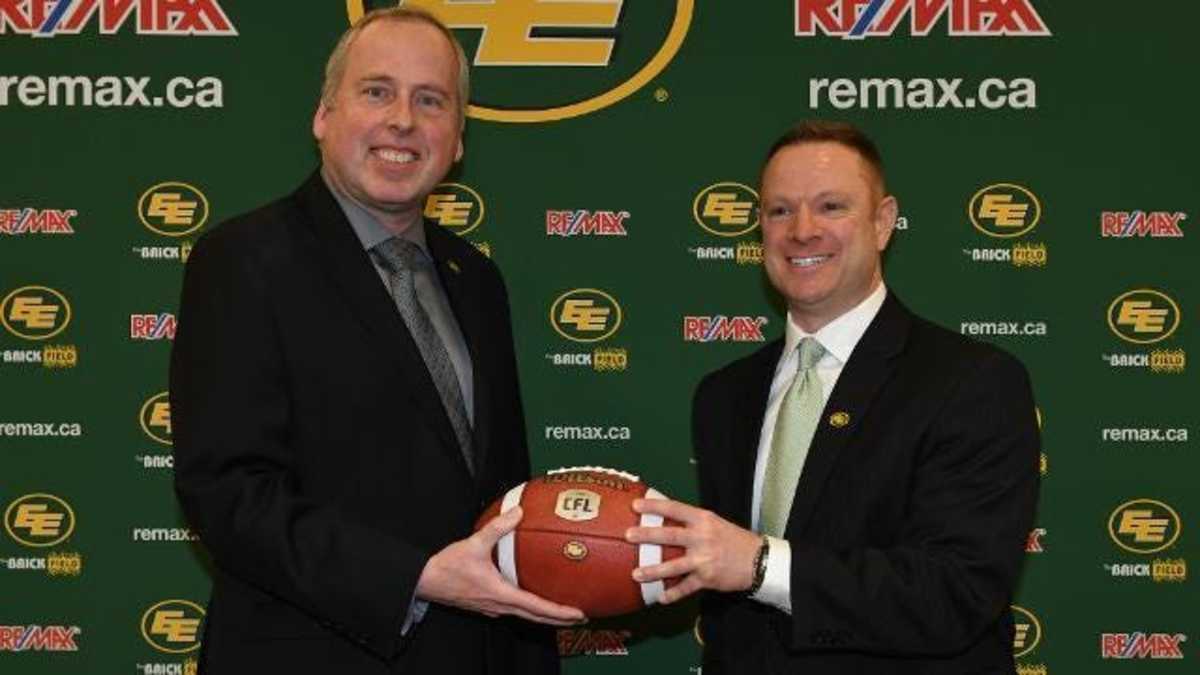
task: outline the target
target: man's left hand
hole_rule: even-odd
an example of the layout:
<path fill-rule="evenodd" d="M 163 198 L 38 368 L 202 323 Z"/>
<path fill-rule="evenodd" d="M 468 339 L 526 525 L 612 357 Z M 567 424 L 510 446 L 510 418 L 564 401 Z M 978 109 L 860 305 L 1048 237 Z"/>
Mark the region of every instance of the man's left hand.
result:
<path fill-rule="evenodd" d="M 760 536 L 729 522 L 709 511 L 676 501 L 660 499 L 638 499 L 633 504 L 634 512 L 656 514 L 683 524 L 683 527 L 633 527 L 626 530 L 626 540 L 632 543 L 655 543 L 686 548 L 683 556 L 660 564 L 639 568 L 633 572 L 634 581 L 644 582 L 675 577 L 683 577 L 678 583 L 664 591 L 661 601 L 664 605 L 684 598 L 701 589 L 730 592 L 747 590 L 753 583 L 754 561 L 762 541 Z"/>

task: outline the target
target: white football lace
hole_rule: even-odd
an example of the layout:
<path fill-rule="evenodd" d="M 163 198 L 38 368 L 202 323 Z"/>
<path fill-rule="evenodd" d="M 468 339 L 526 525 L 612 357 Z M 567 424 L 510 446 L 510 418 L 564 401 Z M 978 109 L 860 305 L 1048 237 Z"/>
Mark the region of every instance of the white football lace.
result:
<path fill-rule="evenodd" d="M 547 474 L 556 474 L 583 471 L 588 471 L 599 472 L 623 478 L 632 481 L 640 481 L 639 477 L 630 473 L 606 467 L 586 466 L 577 466 L 573 467 L 564 467 L 554 470 L 548 471 Z"/>

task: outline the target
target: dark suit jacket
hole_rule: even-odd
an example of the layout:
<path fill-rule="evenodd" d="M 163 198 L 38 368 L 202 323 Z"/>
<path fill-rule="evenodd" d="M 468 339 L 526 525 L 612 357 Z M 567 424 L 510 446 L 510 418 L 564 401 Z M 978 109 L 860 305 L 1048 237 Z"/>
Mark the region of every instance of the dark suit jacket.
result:
<path fill-rule="evenodd" d="M 912 315 L 890 293 L 839 376 L 816 431 L 796 493 L 786 534 L 792 548 L 791 615 L 734 594 L 709 594 L 703 598 L 704 675 L 792 673 L 970 674 L 1014 672 L 1010 603 L 1035 509 L 1038 480 L 1039 441 L 1029 379 L 1018 361 L 998 349 L 959 336 Z M 783 343 L 778 341 L 704 378 L 695 394 L 693 429 L 703 505 L 729 520 L 749 528 L 755 458 L 770 385 Z M 838 427 L 829 421 L 834 412 L 847 412 L 849 423 Z"/>
<path fill-rule="evenodd" d="M 203 638 L 201 673 L 538 673 L 559 671 L 552 632 L 513 620 L 499 621 L 437 605 L 402 639 L 401 631 L 421 569 L 434 551 L 469 534 L 482 508 L 509 487 L 528 478 L 529 465 L 506 292 L 495 265 L 467 243 L 427 222 L 427 242 L 473 361 L 477 476 L 470 475 L 423 359 L 363 247 L 319 175 L 314 175 L 293 195 L 221 225 L 198 242 L 187 265 L 170 376 L 177 491 L 182 508 L 215 561 L 214 585 Z"/>

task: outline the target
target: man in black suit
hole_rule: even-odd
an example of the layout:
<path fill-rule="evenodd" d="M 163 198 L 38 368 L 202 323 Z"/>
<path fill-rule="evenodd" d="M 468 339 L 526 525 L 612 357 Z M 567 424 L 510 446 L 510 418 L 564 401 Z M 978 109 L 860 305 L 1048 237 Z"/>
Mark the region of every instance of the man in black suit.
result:
<path fill-rule="evenodd" d="M 793 128 L 770 148 L 761 176 L 761 217 L 765 270 L 789 308 L 786 337 L 705 377 L 695 393 L 692 431 L 703 509 L 668 501 L 641 501 L 634 508 L 681 520 L 683 528 L 630 529 L 629 539 L 686 546 L 684 558 L 635 571 L 636 580 L 684 576 L 664 597 L 669 603 L 701 589 L 704 675 L 783 673 L 989 674 L 1014 672 L 1011 602 L 1036 504 L 1039 442 L 1029 380 L 1020 362 L 996 348 L 966 339 L 911 314 L 883 284 L 881 255 L 890 238 L 897 213 L 897 201 L 887 193 L 879 151 L 862 132 L 846 124 L 808 121 Z"/>
<path fill-rule="evenodd" d="M 515 618 L 557 625 L 576 623 L 583 614 L 522 591 L 501 579 L 489 556 L 496 540 L 514 527 L 521 514 L 501 516 L 472 536 L 473 520 L 493 499 L 530 473 L 506 292 L 496 267 L 470 245 L 421 218 L 426 197 L 463 153 L 461 138 L 467 95 L 466 60 L 450 32 L 430 15 L 395 8 L 370 13 L 348 31 L 330 57 L 314 127 L 323 166 L 294 194 L 218 227 L 197 244 L 187 267 L 171 370 L 177 494 L 214 562 L 214 586 L 203 637 L 201 673 L 558 673 L 558 660 L 551 629 Z"/>

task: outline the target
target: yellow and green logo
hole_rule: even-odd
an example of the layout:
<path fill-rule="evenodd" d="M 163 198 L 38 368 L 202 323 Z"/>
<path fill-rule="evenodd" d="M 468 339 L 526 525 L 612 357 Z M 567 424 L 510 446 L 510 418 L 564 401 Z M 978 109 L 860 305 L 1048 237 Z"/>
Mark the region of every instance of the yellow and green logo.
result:
<path fill-rule="evenodd" d="M 160 235 L 171 237 L 182 237 L 201 229 L 209 218 L 209 204 L 207 198 L 200 190 L 189 184 L 180 182 L 165 182 L 153 186 L 145 191 L 139 199 L 137 207 L 139 218 L 146 228 Z"/>
<path fill-rule="evenodd" d="M 465 184 L 455 183 L 443 183 L 436 186 L 427 198 L 424 210 L 424 216 L 436 222 L 443 227 L 461 236 L 474 231 L 482 222 L 486 211 L 484 200 L 478 192 Z"/>
<path fill-rule="evenodd" d="M 46 340 L 62 332 L 71 321 L 71 305 L 63 294 L 51 288 L 43 286 L 26 286 L 10 292 L 0 302 L 0 325 L 15 336 L 28 340 Z"/>
<path fill-rule="evenodd" d="M 182 654 L 197 650 L 200 646 L 200 629 L 205 613 L 204 608 L 190 600 L 170 599 L 157 603 L 146 610 L 141 619 L 141 631 L 144 638 L 153 648 L 161 652 L 173 654 Z"/>
<path fill-rule="evenodd" d="M 1110 516 L 1108 526 L 1110 537 L 1121 548 L 1134 553 L 1145 554 L 1155 553 L 1166 549 L 1173 545 L 1178 538 L 1182 528 L 1181 518 L 1169 505 L 1157 500 L 1141 498 L 1129 501 L 1117 507 Z"/>
<path fill-rule="evenodd" d="M 64 500 L 54 495 L 42 493 L 23 495 L 10 503 L 4 514 L 4 526 L 9 535 L 20 544 L 32 547 L 49 547 L 59 544 L 70 537 L 75 527 L 75 515 L 69 504 Z"/>
<path fill-rule="evenodd" d="M 1138 344 L 1149 344 L 1161 341 L 1171 336 L 1180 325 L 1180 309 L 1173 299 L 1161 292 L 1151 289 L 1135 289 L 1118 296 L 1110 305 L 1108 311 L 1108 321 L 1110 328 L 1117 336 L 1126 341 Z"/>
<path fill-rule="evenodd" d="M 569 291 L 558 297 L 551 307 L 550 320 L 552 327 L 563 337 L 575 342 L 588 343 L 601 341 L 615 334 L 621 324 L 622 316 L 621 309 L 615 298 L 603 291 L 597 289 L 586 288 Z"/>
<path fill-rule="evenodd" d="M 758 215 L 759 195 L 754 189 L 744 184 L 736 182 L 718 182 L 707 187 L 699 192 L 693 202 L 693 216 L 698 225 L 707 232 L 721 237 L 735 237 L 743 235 L 755 229 L 759 223 Z"/>
<path fill-rule="evenodd" d="M 982 188 L 974 194 L 968 205 L 968 214 L 974 227 L 986 235 L 997 238 L 1015 238 L 1027 233 L 1037 225 L 1041 218 L 1041 203 L 1033 192 L 1022 186 L 1010 183 L 999 183 Z"/>

